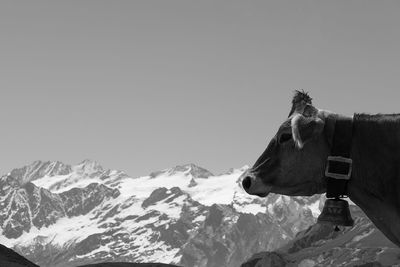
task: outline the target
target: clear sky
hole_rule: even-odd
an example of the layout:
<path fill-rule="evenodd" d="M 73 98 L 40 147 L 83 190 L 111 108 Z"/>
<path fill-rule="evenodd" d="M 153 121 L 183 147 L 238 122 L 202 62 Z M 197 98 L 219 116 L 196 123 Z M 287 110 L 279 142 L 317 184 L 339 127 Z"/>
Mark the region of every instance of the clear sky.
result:
<path fill-rule="evenodd" d="M 400 112 L 400 1 L 170 1 L 13 1 L 1 1 L 0 14 L 0 126 L 0 172 L 4 174 L 13 168 L 22 166 L 36 160 L 60 160 L 66 163 L 75 164 L 87 158 L 99 161 L 105 168 L 120 169 L 133 176 L 145 175 L 152 171 L 192 162 L 218 173 L 233 167 L 253 164 L 288 113 L 293 90 L 303 88 L 310 92 L 316 106 L 346 114 L 355 112 L 382 113 Z"/>

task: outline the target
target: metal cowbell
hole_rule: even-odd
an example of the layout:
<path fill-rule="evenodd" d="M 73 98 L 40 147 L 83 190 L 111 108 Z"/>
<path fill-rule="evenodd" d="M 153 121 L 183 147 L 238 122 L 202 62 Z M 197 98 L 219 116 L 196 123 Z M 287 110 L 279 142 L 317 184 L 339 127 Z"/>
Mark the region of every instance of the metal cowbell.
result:
<path fill-rule="evenodd" d="M 317 220 L 320 223 L 328 223 L 337 226 L 354 226 L 354 221 L 351 216 L 348 202 L 345 200 L 336 198 L 334 199 L 327 199 L 325 203 L 322 211 L 320 215 Z"/>

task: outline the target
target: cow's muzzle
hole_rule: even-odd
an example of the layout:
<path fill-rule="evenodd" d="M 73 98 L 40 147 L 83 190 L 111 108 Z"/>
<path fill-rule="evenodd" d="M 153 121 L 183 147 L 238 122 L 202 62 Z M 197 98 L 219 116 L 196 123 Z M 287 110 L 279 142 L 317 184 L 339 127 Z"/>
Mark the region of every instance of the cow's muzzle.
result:
<path fill-rule="evenodd" d="M 257 178 L 254 174 L 248 171 L 247 171 L 243 174 L 242 185 L 243 189 L 249 194 L 252 195 L 256 195 L 260 197 L 266 197 L 271 191 L 271 187 L 266 185 L 262 183 L 261 179 Z"/>

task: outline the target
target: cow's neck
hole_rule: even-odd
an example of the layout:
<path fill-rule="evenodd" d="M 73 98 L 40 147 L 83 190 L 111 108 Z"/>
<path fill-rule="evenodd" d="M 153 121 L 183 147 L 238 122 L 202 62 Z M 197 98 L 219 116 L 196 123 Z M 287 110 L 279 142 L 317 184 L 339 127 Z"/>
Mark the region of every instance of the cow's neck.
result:
<path fill-rule="evenodd" d="M 353 160 L 353 169 L 352 176 L 348 184 L 348 195 L 351 200 L 361 208 L 374 223 L 391 241 L 400 246 L 400 157 L 398 156 L 400 151 L 400 120 L 391 117 L 384 122 L 377 117 L 369 117 L 362 115 L 358 116 L 354 115 L 354 121 L 353 136 L 351 152 L 351 157 Z"/>

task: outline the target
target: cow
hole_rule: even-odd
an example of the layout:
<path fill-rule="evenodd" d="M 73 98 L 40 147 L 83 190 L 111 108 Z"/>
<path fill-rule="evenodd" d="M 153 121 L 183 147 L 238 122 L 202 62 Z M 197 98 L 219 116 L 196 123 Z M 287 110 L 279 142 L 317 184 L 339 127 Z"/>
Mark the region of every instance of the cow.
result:
<path fill-rule="evenodd" d="M 332 143 L 335 133 L 336 122 L 352 119 L 352 137 L 349 151 L 352 162 L 351 176 L 347 183 L 347 195 L 353 203 L 359 206 L 382 233 L 396 245 L 400 247 L 400 114 L 378 114 L 374 115 L 360 114 L 355 114 L 351 117 L 320 109 L 313 106 L 311 96 L 303 91 L 296 91 L 292 101 L 292 107 L 288 117 L 281 125 L 263 153 L 256 161 L 253 167 L 249 168 L 242 176 L 242 186 L 247 193 L 261 197 L 267 197 L 269 193 L 274 193 L 292 196 L 308 196 L 325 193 L 327 189 L 327 179 L 325 175 L 327 159 L 330 155 Z"/>

